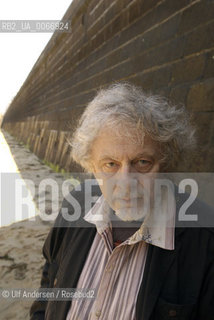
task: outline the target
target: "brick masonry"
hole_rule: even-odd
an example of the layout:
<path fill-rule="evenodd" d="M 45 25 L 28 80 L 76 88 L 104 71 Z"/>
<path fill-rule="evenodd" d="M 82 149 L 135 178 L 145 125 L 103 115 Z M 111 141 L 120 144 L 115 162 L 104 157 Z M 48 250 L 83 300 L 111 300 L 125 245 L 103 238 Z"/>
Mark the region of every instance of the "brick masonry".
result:
<path fill-rule="evenodd" d="M 214 1 L 209 0 L 79 0 L 74 0 L 64 16 L 64 20 L 70 20 L 73 32 L 67 33 L 59 33 L 55 32 L 5 114 L 3 122 L 3 128 L 30 146 L 31 150 L 41 158 L 52 162 L 67 170 L 80 170 L 71 161 L 68 139 L 87 103 L 94 95 L 97 89 L 114 81 L 127 80 L 142 87 L 146 91 L 163 94 L 169 98 L 173 103 L 183 103 L 193 115 L 193 119 L 198 129 L 199 146 L 200 152 L 197 159 L 193 159 L 188 168 L 181 164 L 178 170 L 203 171 L 213 171 L 214 167 L 214 35 Z"/>

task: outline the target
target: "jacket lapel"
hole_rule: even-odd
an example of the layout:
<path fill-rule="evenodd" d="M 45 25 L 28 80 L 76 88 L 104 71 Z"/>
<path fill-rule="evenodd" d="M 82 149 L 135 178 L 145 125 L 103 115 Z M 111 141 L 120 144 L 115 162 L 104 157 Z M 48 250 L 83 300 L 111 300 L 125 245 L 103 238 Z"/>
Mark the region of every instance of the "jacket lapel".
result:
<path fill-rule="evenodd" d="M 149 245 L 145 268 L 142 282 L 139 291 L 137 299 L 136 308 L 136 320 L 149 320 L 151 316 L 156 303 L 160 293 L 162 285 L 163 285 L 167 276 L 168 272 L 175 261 L 177 256 L 179 253 L 181 245 L 181 234 L 186 230 L 177 224 L 178 214 L 182 201 L 182 196 L 177 194 L 177 188 L 175 188 L 176 196 L 176 222 L 175 235 L 175 250 L 167 250 L 153 245 Z"/>
<path fill-rule="evenodd" d="M 86 259 L 92 243 L 96 232 L 96 228 L 90 224 L 90 226 L 85 228 L 78 228 L 74 230 L 73 236 L 68 246 L 68 251 L 60 266 L 58 277 L 58 287 L 63 288 L 76 288 L 78 280 Z M 51 320 L 53 315 L 56 320 L 65 320 L 72 301 L 54 301 L 53 307 L 54 311 L 52 316 L 47 318 Z"/>
<path fill-rule="evenodd" d="M 154 245 L 149 245 L 148 253 L 143 278 L 139 292 L 136 306 L 137 320 L 149 320 L 158 297 L 163 283 L 167 275 L 168 271 L 173 263 L 175 258 L 175 254 L 174 251 L 161 249 L 161 248 L 153 246 Z"/>

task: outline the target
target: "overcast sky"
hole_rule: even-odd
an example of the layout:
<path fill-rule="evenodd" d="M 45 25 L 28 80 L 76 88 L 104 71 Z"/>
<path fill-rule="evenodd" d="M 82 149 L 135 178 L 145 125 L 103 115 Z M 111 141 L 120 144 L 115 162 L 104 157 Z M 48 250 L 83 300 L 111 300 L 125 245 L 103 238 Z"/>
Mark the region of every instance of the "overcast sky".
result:
<path fill-rule="evenodd" d="M 9 105 L 11 101 L 16 94 L 32 68 L 41 53 L 51 37 L 53 33 L 4 33 L 0 32 L 0 89 L 1 87 L 0 96 L 0 113 L 4 113 Z M 64 15 L 72 0 L 39 0 L 35 1 L 29 0 L 1 0 L 0 5 L 0 20 L 60 20 Z"/>

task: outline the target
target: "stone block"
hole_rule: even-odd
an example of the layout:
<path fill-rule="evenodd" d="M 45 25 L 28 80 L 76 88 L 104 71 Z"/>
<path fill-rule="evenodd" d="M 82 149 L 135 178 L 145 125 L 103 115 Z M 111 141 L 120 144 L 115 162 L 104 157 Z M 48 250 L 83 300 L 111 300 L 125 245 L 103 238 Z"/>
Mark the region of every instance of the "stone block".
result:
<path fill-rule="evenodd" d="M 172 85 L 189 82 L 197 80 L 202 76 L 205 64 L 205 55 L 201 55 L 199 56 L 195 56 L 191 58 L 187 59 L 183 59 L 172 66 L 172 76 L 171 81 Z"/>
<path fill-rule="evenodd" d="M 214 79 L 213 79 L 206 81 L 197 83 L 192 86 L 189 91 L 187 99 L 187 108 L 196 111 L 213 111 L 214 109 Z"/>

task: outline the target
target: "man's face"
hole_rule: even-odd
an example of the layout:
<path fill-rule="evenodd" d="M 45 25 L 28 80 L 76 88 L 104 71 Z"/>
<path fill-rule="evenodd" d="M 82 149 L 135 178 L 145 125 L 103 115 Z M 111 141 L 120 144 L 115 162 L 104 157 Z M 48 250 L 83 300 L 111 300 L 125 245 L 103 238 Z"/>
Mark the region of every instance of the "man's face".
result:
<path fill-rule="evenodd" d="M 132 139 L 131 139 L 121 133 L 119 137 L 114 130 L 106 127 L 107 128 L 102 129 L 93 144 L 91 156 L 92 156 L 92 165 L 94 174 L 99 183 L 102 192 L 105 198 L 118 217 L 122 220 L 127 221 L 139 220 L 145 217 L 148 212 L 148 204 L 150 207 L 150 200 L 152 196 L 152 188 L 151 183 L 160 168 L 158 157 L 159 149 L 157 143 L 152 140 L 147 134 L 141 143 L 137 138 L 136 131 L 132 129 L 128 130 L 132 135 Z"/>

